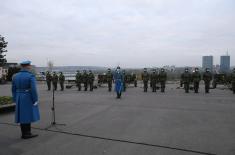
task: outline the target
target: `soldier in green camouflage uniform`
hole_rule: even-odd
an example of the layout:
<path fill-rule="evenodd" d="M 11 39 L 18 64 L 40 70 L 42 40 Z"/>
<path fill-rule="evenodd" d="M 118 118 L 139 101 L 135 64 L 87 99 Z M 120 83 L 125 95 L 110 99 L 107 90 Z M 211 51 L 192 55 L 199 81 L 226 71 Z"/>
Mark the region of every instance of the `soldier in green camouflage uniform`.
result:
<path fill-rule="evenodd" d="M 127 76 L 125 70 L 123 70 L 123 79 L 124 77 L 123 84 L 123 92 L 127 91 L 126 90 Z"/>
<path fill-rule="evenodd" d="M 161 68 L 161 70 L 159 74 L 158 79 L 160 83 L 161 87 L 161 92 L 165 92 L 165 87 L 167 78 L 167 74 L 164 69 L 165 68 Z"/>
<path fill-rule="evenodd" d="M 158 80 L 158 76 L 156 72 L 156 70 L 153 70 L 152 74 L 150 75 L 150 79 L 152 86 L 152 92 L 156 92 L 156 88 L 157 90 L 156 85 Z"/>
<path fill-rule="evenodd" d="M 134 82 L 134 86 L 137 87 L 137 75 L 133 73 L 132 74 L 132 79 Z"/>
<path fill-rule="evenodd" d="M 84 86 L 84 91 L 87 91 L 88 81 L 88 75 L 85 69 L 83 72 L 82 78 Z"/>
<path fill-rule="evenodd" d="M 111 73 L 111 69 L 108 69 L 108 72 L 106 74 L 108 86 L 108 91 L 111 92 L 112 88 L 113 78 L 113 74 Z"/>
<path fill-rule="evenodd" d="M 48 90 L 49 92 L 51 89 L 51 87 L 52 77 L 49 71 L 47 71 L 46 74 L 46 79 Z"/>
<path fill-rule="evenodd" d="M 57 90 L 58 76 L 55 71 L 54 73 L 53 71 L 52 81 L 53 85 L 53 89 L 56 91 Z"/>
<path fill-rule="evenodd" d="M 60 73 L 59 78 L 60 88 L 61 86 L 61 91 L 65 90 L 64 89 L 64 85 L 65 77 L 61 71 Z"/>
<path fill-rule="evenodd" d="M 151 78 L 151 74 L 149 74 L 150 87 L 151 89 L 152 87 L 152 83 Z M 155 69 L 152 69 L 152 73 L 154 70 Z"/>
<path fill-rule="evenodd" d="M 205 93 L 209 93 L 210 85 L 210 83 L 212 79 L 212 75 L 208 68 L 206 68 L 206 70 L 203 74 L 203 78 L 205 85 Z"/>
<path fill-rule="evenodd" d="M 191 72 L 190 74 L 188 68 L 186 68 L 184 73 L 181 75 L 181 79 L 182 79 L 184 85 L 185 93 L 189 93 L 189 89 L 191 78 Z"/>
<path fill-rule="evenodd" d="M 201 74 L 199 73 L 199 69 L 197 68 L 195 68 L 193 75 L 192 73 L 192 78 L 194 86 L 194 89 L 195 93 L 198 93 L 200 81 L 201 81 Z"/>
<path fill-rule="evenodd" d="M 144 85 L 144 92 L 147 92 L 148 87 L 149 75 L 146 68 L 144 68 L 144 72 L 142 74 L 142 78 Z"/>
<path fill-rule="evenodd" d="M 93 91 L 93 86 L 95 77 L 91 70 L 90 70 L 88 74 L 88 82 L 90 87 L 90 91 Z"/>
<path fill-rule="evenodd" d="M 230 79 L 231 77 L 231 81 L 233 94 L 235 94 L 235 68 L 234 68 L 232 73 L 231 74 Z"/>
<path fill-rule="evenodd" d="M 78 88 L 78 91 L 81 91 L 82 75 L 79 70 L 77 70 L 76 77 L 76 84 Z"/>

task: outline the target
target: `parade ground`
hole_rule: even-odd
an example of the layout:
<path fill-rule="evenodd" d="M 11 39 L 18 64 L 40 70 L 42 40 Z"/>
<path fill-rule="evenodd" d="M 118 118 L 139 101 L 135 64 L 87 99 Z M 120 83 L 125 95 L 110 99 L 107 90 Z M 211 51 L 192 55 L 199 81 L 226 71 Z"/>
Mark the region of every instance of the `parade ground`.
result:
<path fill-rule="evenodd" d="M 185 94 L 183 89 L 177 89 L 177 84 L 167 84 L 166 93 L 154 93 L 149 90 L 145 94 L 140 84 L 137 88 L 130 86 L 119 101 L 116 97 L 115 92 L 108 92 L 107 87 L 100 87 L 92 92 L 88 91 L 84 91 L 78 92 L 75 87 L 61 91 L 55 92 L 56 123 L 67 125 L 59 125 L 48 128 L 52 120 L 51 105 L 52 107 L 52 91 L 47 91 L 46 84 L 38 84 L 39 101 L 39 105 L 41 117 L 40 121 L 32 124 L 32 132 L 40 135 L 38 137 L 27 140 L 21 139 L 20 127 L 14 123 L 14 111 L 4 112 L 0 114 L 0 155 L 211 155 L 235 155 L 235 95 L 229 90 L 222 86 L 216 89 L 211 89 L 211 94 L 205 94 L 202 85 L 198 94 L 194 94 L 191 90 L 189 94 Z M 11 95 L 11 84 L 0 85 L 0 96 L 7 96 Z"/>

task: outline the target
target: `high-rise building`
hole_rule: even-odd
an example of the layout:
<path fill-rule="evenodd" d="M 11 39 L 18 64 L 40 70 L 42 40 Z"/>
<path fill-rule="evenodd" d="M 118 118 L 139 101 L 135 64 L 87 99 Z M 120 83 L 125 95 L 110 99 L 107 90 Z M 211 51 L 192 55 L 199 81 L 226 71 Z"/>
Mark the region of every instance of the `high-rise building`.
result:
<path fill-rule="evenodd" d="M 213 56 L 203 56 L 202 59 L 202 67 L 205 71 L 206 68 L 209 68 L 212 73 L 213 69 Z"/>
<path fill-rule="evenodd" d="M 229 72 L 230 68 L 230 56 L 228 55 L 223 55 L 225 56 L 221 56 L 220 59 L 220 72 L 227 73 L 225 72 Z"/>

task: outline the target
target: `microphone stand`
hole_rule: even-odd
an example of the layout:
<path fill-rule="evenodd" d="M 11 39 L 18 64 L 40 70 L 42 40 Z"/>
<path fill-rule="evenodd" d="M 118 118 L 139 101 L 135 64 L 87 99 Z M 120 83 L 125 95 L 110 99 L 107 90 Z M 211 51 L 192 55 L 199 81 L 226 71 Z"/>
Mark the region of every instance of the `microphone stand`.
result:
<path fill-rule="evenodd" d="M 61 124 L 56 122 L 56 118 L 55 107 L 55 89 L 53 85 L 52 98 L 52 109 L 51 107 L 52 113 L 52 120 L 51 124 L 47 127 L 46 126 L 45 130 L 51 129 L 49 128 L 56 127 L 54 128 L 58 129 L 57 126 L 66 126 L 66 124 Z"/>

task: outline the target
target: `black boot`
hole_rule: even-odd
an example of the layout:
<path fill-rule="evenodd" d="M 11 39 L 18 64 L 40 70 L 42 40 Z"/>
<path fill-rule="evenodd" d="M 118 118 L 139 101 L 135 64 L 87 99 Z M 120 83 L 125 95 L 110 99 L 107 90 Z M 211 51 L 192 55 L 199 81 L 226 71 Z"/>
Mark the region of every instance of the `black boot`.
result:
<path fill-rule="evenodd" d="M 119 99 L 120 97 L 119 98 L 119 93 L 117 91 L 117 97 L 115 98 Z"/>
<path fill-rule="evenodd" d="M 21 128 L 22 134 L 21 138 L 24 139 L 28 139 L 33 138 L 39 136 L 36 134 L 32 134 L 31 131 L 31 124 L 21 124 Z"/>

